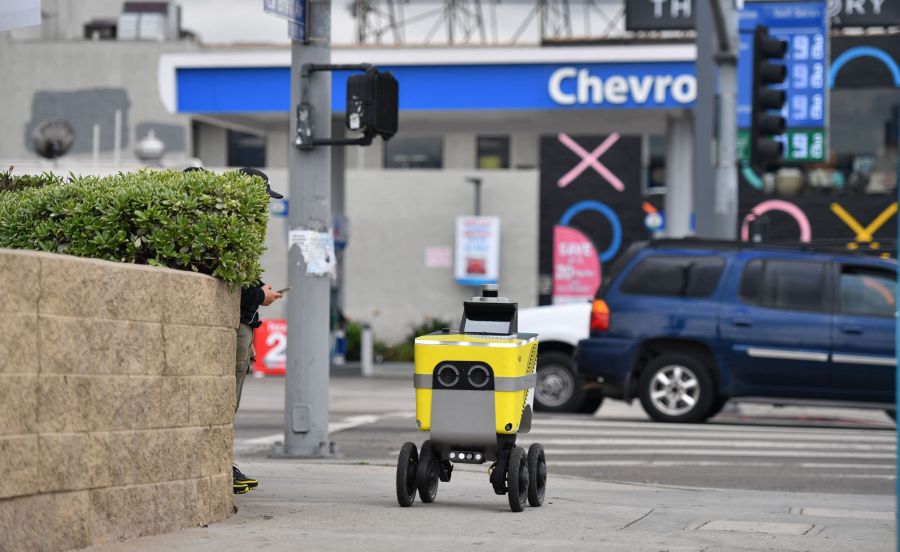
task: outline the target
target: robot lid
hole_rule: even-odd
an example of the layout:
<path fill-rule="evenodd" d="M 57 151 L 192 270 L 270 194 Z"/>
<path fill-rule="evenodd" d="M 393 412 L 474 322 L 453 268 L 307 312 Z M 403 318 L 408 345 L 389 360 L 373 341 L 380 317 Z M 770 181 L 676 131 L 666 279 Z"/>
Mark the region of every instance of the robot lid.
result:
<path fill-rule="evenodd" d="M 499 296 L 499 288 L 495 283 L 483 286 L 481 296 L 464 302 L 463 316 L 460 325 L 460 333 L 471 334 L 480 334 L 498 336 L 514 336 L 518 333 L 517 316 L 517 304 Z"/>

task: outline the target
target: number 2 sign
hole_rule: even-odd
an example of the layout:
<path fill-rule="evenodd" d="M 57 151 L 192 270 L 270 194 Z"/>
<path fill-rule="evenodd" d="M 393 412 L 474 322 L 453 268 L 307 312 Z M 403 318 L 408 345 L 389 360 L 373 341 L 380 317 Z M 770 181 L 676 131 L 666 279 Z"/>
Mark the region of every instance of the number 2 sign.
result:
<path fill-rule="evenodd" d="M 284 375 L 286 364 L 287 326 L 286 320 L 269 319 L 261 321 L 262 325 L 254 330 L 254 346 L 256 353 L 256 359 L 253 368 L 254 373 L 258 373 L 266 375 Z"/>

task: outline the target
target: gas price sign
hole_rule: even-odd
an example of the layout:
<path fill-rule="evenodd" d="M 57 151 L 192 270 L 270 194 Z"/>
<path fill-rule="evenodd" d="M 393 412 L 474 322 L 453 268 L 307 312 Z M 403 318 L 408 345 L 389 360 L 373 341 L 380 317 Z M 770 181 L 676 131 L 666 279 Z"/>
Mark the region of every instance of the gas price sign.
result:
<path fill-rule="evenodd" d="M 828 43 L 829 29 L 827 1 L 819 0 L 812 1 L 774 2 L 766 1 L 746 2 L 739 14 L 740 45 L 738 65 L 738 117 L 740 158 L 747 159 L 751 110 L 753 35 L 757 25 L 767 26 L 770 35 L 786 41 L 789 49 L 786 56 L 787 76 L 784 85 L 787 99 L 782 114 L 786 121 L 786 131 L 783 137 L 785 162 L 824 162 L 827 153 L 829 48 Z"/>

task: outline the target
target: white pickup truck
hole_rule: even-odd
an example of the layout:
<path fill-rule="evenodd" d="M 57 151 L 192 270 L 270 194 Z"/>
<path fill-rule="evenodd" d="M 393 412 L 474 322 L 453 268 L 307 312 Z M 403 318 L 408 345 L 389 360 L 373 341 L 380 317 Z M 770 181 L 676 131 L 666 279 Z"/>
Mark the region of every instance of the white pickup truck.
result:
<path fill-rule="evenodd" d="M 600 405 L 603 399 L 600 387 L 595 381 L 587 381 L 575 373 L 573 355 L 577 343 L 588 336 L 591 307 L 591 302 L 586 302 L 519 309 L 518 314 L 518 327 L 520 332 L 539 333 L 539 354 L 537 364 L 538 377 L 535 389 L 535 405 L 537 409 L 548 411 L 593 413 Z"/>

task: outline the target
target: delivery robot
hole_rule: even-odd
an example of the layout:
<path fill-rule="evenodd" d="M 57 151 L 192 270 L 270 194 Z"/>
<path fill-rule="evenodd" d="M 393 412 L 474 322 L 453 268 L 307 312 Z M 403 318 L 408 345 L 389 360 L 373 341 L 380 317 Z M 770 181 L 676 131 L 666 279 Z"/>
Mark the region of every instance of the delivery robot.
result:
<path fill-rule="evenodd" d="M 496 284 L 483 287 L 481 296 L 464 302 L 463 316 L 458 333 L 447 329 L 415 338 L 415 366 L 416 424 L 420 430 L 431 433 L 419 450 L 413 442 L 404 443 L 399 455 L 396 480 L 397 499 L 402 507 L 413 505 L 417 491 L 424 504 L 435 501 L 439 481 L 450 482 L 454 464 L 477 464 L 492 463 L 489 470 L 490 481 L 496 494 L 507 494 L 510 507 L 515 512 L 523 511 L 526 501 L 533 507 L 543 503 L 547 473 L 543 446 L 532 443 L 527 452 L 516 444 L 516 434 L 529 432 L 532 421 L 538 340 L 537 334 L 517 333 L 517 304 L 499 296 Z"/>

